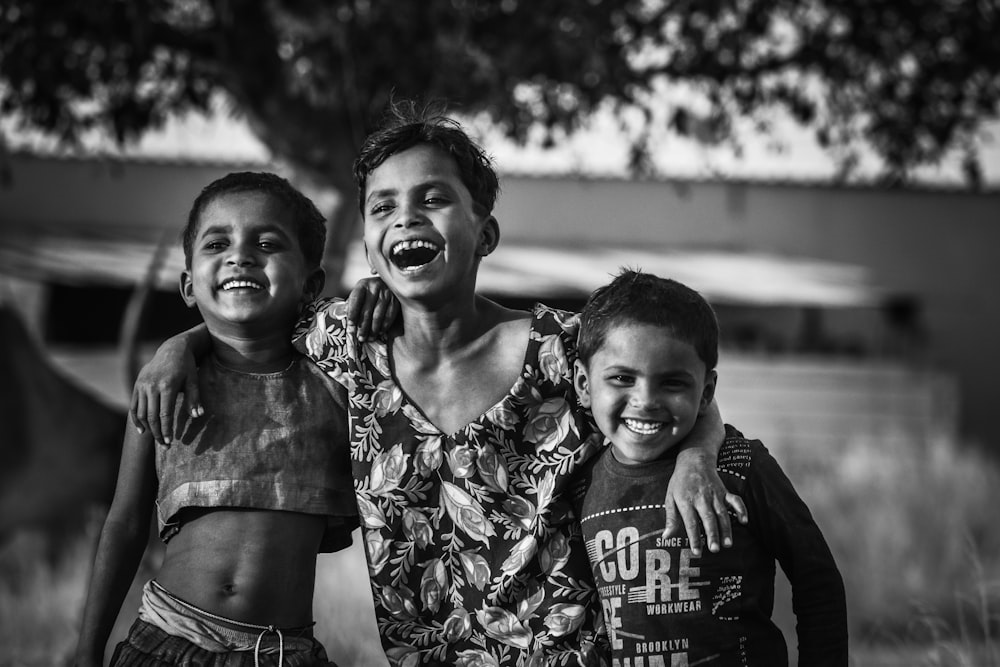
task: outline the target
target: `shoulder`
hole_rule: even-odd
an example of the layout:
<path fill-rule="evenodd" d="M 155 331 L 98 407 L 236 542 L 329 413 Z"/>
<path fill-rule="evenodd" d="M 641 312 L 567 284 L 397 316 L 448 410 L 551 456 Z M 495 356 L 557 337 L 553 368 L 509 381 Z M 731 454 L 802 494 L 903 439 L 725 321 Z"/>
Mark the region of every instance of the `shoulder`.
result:
<path fill-rule="evenodd" d="M 299 382 L 299 378 L 307 378 L 315 382 L 314 386 L 322 392 L 320 398 L 329 398 L 335 404 L 328 407 L 332 410 L 339 410 L 346 413 L 348 404 L 347 391 L 344 385 L 338 382 L 315 363 L 303 355 L 298 355 L 294 363 L 295 374 L 288 377 L 288 382 Z"/>
<path fill-rule="evenodd" d="M 570 495 L 576 506 L 581 507 L 588 495 L 592 496 L 599 493 L 598 488 L 606 474 L 606 467 L 603 462 L 605 456 L 609 455 L 610 447 L 598 451 L 596 455 L 592 456 L 575 471 L 572 480 Z M 590 436 L 594 441 L 594 446 L 601 446 L 596 443 L 604 438 L 596 433 Z"/>
<path fill-rule="evenodd" d="M 339 325 L 346 326 L 348 309 L 346 300 L 330 297 L 315 300 L 304 306 L 295 327 L 295 335 L 298 336 L 306 332 L 326 327 Z"/>
<path fill-rule="evenodd" d="M 763 443 L 759 440 L 749 438 L 731 425 L 725 424 L 725 438 L 719 451 L 717 467 L 719 472 L 728 474 L 744 480 L 763 466 L 769 466 L 774 460 Z"/>
<path fill-rule="evenodd" d="M 575 343 L 579 325 L 579 314 L 559 309 L 553 308 L 539 302 L 534 305 L 531 313 L 533 321 L 532 325 L 535 330 L 547 333 L 559 333 L 568 337 Z"/>
<path fill-rule="evenodd" d="M 541 380 L 547 381 L 558 387 L 560 392 L 573 392 L 572 379 L 574 363 L 577 357 L 576 346 L 577 316 L 568 312 L 550 308 L 541 304 L 536 304 L 532 311 L 528 344 L 525 354 L 525 362 L 528 367 L 536 370 Z M 570 402 L 575 404 L 575 399 Z"/>
<path fill-rule="evenodd" d="M 347 301 L 337 298 L 324 298 L 312 302 L 304 307 L 295 326 L 292 340 L 295 347 L 300 353 L 321 364 L 325 362 L 336 363 L 353 354 L 356 346 L 350 333 L 353 329 L 348 319 Z"/>

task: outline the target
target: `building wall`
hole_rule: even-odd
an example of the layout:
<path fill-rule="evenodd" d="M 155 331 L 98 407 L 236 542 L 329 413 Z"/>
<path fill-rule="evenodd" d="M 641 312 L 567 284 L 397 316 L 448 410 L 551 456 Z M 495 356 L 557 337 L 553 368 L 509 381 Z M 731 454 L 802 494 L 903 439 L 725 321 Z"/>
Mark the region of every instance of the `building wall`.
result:
<path fill-rule="evenodd" d="M 647 249 L 710 248 L 774 253 L 860 265 L 869 270 L 873 283 L 888 292 L 914 295 L 921 300 L 928 343 L 926 363 L 957 374 L 961 399 L 960 422 L 966 434 L 1000 445 L 1000 426 L 992 419 L 994 378 L 1000 377 L 1000 357 L 994 349 L 1000 337 L 1000 308 L 993 290 L 1000 282 L 1000 192 L 978 194 L 950 191 L 889 190 L 792 184 L 599 180 L 575 178 L 545 178 L 505 175 L 497 211 L 504 240 L 561 247 L 609 245 Z M 40 228 L 143 235 L 155 241 L 167 230 L 180 230 L 191 201 L 203 185 L 231 170 L 267 168 L 263 165 L 228 165 L 59 159 L 16 155 L 8 157 L 5 182 L 0 183 L 0 236 L 12 229 Z"/>
<path fill-rule="evenodd" d="M 710 247 L 769 252 L 861 265 L 869 270 L 873 283 L 887 292 L 914 295 L 922 302 L 929 365 L 954 372 L 959 380 L 961 427 L 966 434 L 1000 449 L 1000 424 L 993 418 L 996 377 L 1000 377 L 1000 302 L 994 290 L 1000 279 L 1000 191 L 981 194 L 956 191 L 889 190 L 792 184 L 624 181 L 506 177 L 497 215 L 506 239 L 535 238 L 574 244 L 607 244 L 640 247 Z"/>

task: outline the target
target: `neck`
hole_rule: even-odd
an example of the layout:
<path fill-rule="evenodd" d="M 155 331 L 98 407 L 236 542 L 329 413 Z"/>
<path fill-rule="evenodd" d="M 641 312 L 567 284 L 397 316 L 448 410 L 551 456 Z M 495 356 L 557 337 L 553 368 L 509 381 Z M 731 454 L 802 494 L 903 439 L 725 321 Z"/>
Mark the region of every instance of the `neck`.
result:
<path fill-rule="evenodd" d="M 294 352 L 288 331 L 282 334 L 261 338 L 244 338 L 212 335 L 212 352 L 221 365 L 236 371 L 252 373 L 269 373 L 281 371 L 288 367 L 294 356 Z"/>
<path fill-rule="evenodd" d="M 467 304 L 460 305 L 450 302 L 440 307 L 428 307 L 423 304 L 402 304 L 403 332 L 397 340 L 414 356 L 442 356 L 465 349 L 504 320 L 515 317 L 519 314 L 478 295 Z"/>

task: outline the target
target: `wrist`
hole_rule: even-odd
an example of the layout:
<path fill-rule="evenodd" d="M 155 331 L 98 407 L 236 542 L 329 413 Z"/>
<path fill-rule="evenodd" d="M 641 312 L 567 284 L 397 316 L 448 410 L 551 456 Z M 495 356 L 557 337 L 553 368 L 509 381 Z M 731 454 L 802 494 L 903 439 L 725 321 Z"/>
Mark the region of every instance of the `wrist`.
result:
<path fill-rule="evenodd" d="M 688 465 L 701 465 L 714 464 L 716 459 L 716 452 L 707 447 L 694 444 L 690 444 L 680 449 L 677 456 L 678 462 Z"/>

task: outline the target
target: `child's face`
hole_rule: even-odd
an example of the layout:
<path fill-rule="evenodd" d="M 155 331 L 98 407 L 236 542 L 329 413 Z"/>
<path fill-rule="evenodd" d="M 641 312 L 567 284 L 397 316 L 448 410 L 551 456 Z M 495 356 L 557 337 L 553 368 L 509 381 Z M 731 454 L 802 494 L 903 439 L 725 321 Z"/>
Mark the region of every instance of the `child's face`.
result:
<path fill-rule="evenodd" d="M 301 304 L 321 289 L 323 273 L 320 269 L 308 270 L 291 213 L 283 203 L 265 193 L 257 192 L 225 193 L 209 202 L 201 214 L 192 251 L 191 266 L 181 277 L 181 293 L 188 305 L 197 305 L 210 329 L 218 334 L 261 335 L 288 332 L 294 324 Z"/>
<path fill-rule="evenodd" d="M 616 457 L 626 465 L 654 461 L 679 443 L 691 430 L 699 415 L 711 401 L 716 383 L 715 371 L 708 371 L 692 345 L 673 338 L 667 328 L 649 324 L 630 322 L 610 327 L 603 346 L 593 355 L 586 367 L 578 361 L 576 367 L 576 386 L 582 405 L 590 408 L 601 431 L 612 443 Z"/>
<path fill-rule="evenodd" d="M 369 262 L 399 299 L 452 298 L 456 287 L 466 285 L 473 289 L 479 258 L 491 252 L 498 239 L 497 223 L 492 217 L 476 214 L 471 194 L 461 179 L 455 161 L 435 146 L 421 144 L 392 155 L 368 176 L 364 204 L 364 238 Z"/>

